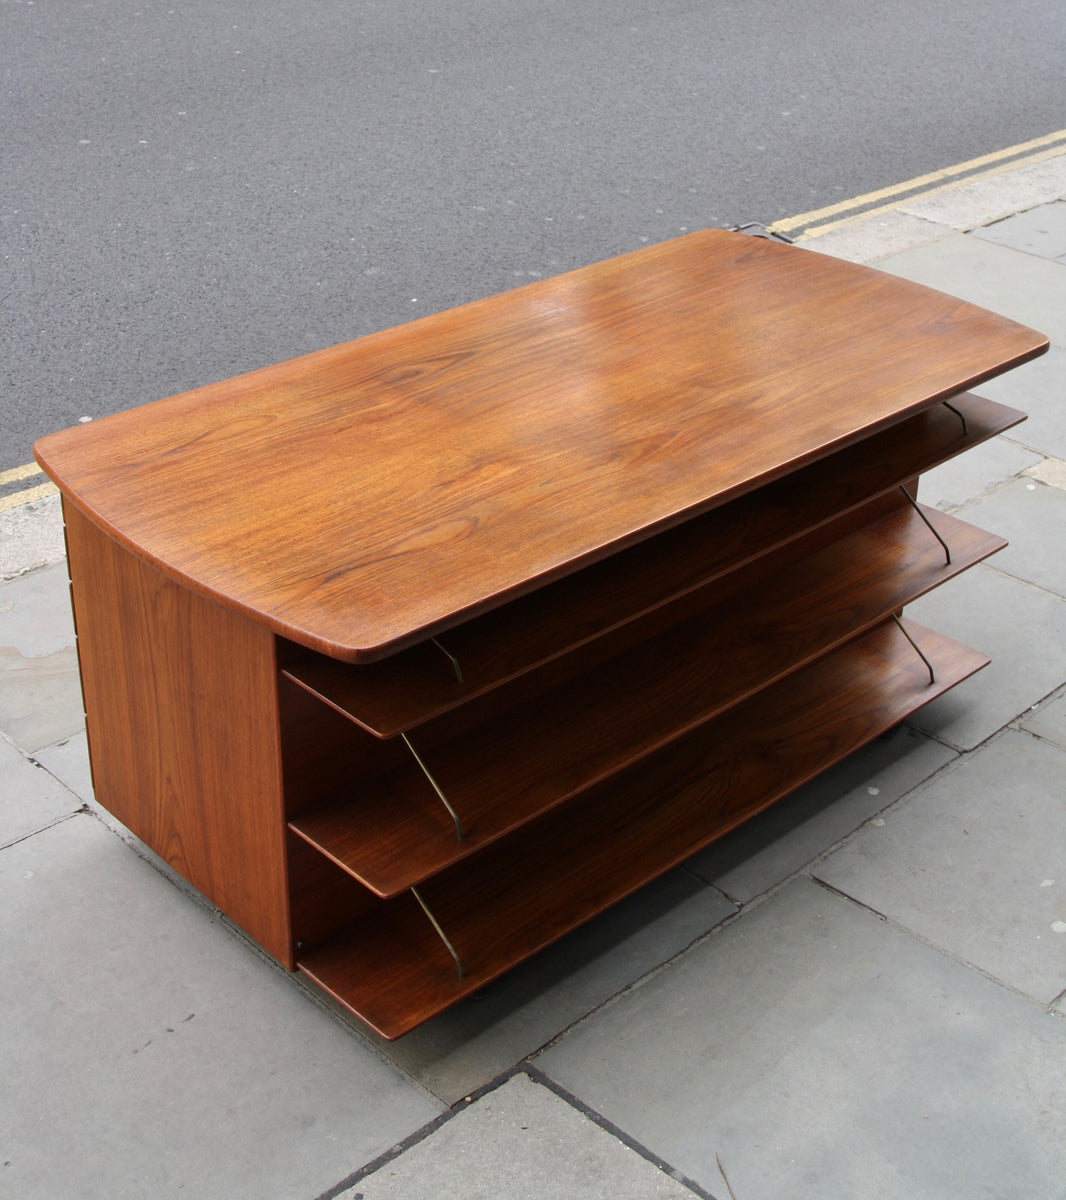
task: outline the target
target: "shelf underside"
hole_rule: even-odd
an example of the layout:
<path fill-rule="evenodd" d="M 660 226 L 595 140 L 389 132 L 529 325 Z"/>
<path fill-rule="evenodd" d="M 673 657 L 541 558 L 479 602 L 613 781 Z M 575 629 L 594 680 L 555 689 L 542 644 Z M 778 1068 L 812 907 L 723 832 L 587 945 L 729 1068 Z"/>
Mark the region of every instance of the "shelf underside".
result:
<path fill-rule="evenodd" d="M 1003 546 L 1003 540 L 932 510 L 922 510 L 951 548 L 951 562 L 916 510 L 903 506 L 768 578 L 761 574 L 746 588 L 691 612 L 636 645 L 625 643 L 611 657 L 582 665 L 580 654 L 546 669 L 547 686 L 520 703 L 487 713 L 480 725 L 437 737 L 411 741 L 460 820 L 464 836 L 460 840 L 452 817 L 413 758 L 378 778 L 353 779 L 346 799 L 293 816 L 290 829 L 383 898 L 397 895 L 686 734 L 751 695 L 890 616 L 912 600 Z M 367 737 L 353 727 L 352 738 Z"/>
<path fill-rule="evenodd" d="M 742 703 L 720 717 L 522 830 L 425 883 L 419 891 L 463 963 L 463 977 L 411 892 L 377 905 L 343 933 L 301 957 L 299 968 L 384 1037 L 398 1037 L 603 910 L 900 721 L 904 717 L 985 665 L 985 657 L 911 622 L 903 623 L 935 670 L 935 680 L 902 632 L 890 620 Z"/>
<path fill-rule="evenodd" d="M 957 413 L 942 403 L 787 477 L 527 596 L 384 660 L 354 667 L 295 647 L 284 674 L 379 738 L 410 729 L 714 580 L 1025 419 L 1023 413 L 967 393 L 950 401 Z M 458 683 L 451 658 L 458 662 L 463 682 Z"/>

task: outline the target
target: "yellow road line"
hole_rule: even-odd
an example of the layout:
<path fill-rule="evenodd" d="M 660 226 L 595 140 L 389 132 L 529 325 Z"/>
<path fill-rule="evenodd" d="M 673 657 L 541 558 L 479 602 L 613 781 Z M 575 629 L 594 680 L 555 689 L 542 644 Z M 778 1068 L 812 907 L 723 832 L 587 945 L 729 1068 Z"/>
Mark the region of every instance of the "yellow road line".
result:
<path fill-rule="evenodd" d="M 1002 175 L 1023 165 L 1031 165 L 1062 155 L 1066 149 L 1066 145 L 1053 147 L 1038 153 L 1026 156 L 1021 160 L 1013 160 L 989 170 L 977 173 L 919 193 L 896 202 L 867 209 L 804 231 L 803 237 L 812 239 L 835 229 L 887 212 L 903 209 L 908 203 L 962 188 L 969 184 Z"/>
<path fill-rule="evenodd" d="M 925 187 L 938 181 L 952 180 L 961 175 L 968 175 L 982 167 L 1007 159 L 1024 158 L 1027 151 L 1038 151 L 1055 143 L 1063 143 L 1040 156 L 1049 157 L 1060 148 L 1066 148 L 1066 128 L 1023 143 L 984 155 L 977 158 L 929 173 L 895 185 L 775 222 L 768 228 L 772 231 L 784 232 L 817 222 L 844 212 Z M 1019 166 L 1019 162 L 1011 162 L 1009 166 Z"/>
<path fill-rule="evenodd" d="M 43 474 L 41 468 L 35 463 L 30 463 L 0 472 L 0 486 L 39 474 Z"/>
<path fill-rule="evenodd" d="M 52 482 L 46 482 L 11 494 L 0 499 L 0 512 L 4 512 L 21 505 L 52 495 L 57 494 L 58 490 Z"/>

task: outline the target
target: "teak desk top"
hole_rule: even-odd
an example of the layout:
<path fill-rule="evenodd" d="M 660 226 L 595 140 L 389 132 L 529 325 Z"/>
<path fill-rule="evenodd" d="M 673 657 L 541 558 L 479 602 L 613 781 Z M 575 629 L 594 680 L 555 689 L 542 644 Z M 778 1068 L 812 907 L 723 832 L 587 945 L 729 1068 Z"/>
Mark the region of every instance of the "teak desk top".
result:
<path fill-rule="evenodd" d="M 727 500 L 1045 351 L 1048 339 L 1005 318 L 890 275 L 759 238 L 712 228 L 45 437 L 36 446 L 37 458 L 69 500 L 117 540 L 190 587 L 253 616 L 280 634 L 349 662 L 375 659 Z"/>

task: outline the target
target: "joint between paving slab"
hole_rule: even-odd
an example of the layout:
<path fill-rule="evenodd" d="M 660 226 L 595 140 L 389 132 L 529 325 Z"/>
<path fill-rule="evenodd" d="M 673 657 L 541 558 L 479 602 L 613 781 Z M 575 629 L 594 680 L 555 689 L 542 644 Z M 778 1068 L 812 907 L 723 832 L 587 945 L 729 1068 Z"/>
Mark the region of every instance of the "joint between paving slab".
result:
<path fill-rule="evenodd" d="M 1061 602 L 1066 598 L 1061 594 L 1030 580 L 1014 575 L 1002 568 L 995 566 L 990 560 L 975 565 L 974 570 L 984 568 L 1014 583 L 1023 585 L 1045 597 Z M 1020 478 L 1017 476 L 1012 479 Z"/>
<path fill-rule="evenodd" d="M 6 842 L 0 844 L 0 851 L 7 850 L 60 825 L 65 823 L 74 817 L 88 814 L 88 809 L 84 804 L 81 808 L 65 813 L 44 825 L 29 831 Z"/>
<path fill-rule="evenodd" d="M 934 732 L 914 726 L 906 726 L 921 736 L 951 752 L 953 756 L 907 790 L 885 805 L 823 850 L 786 880 L 767 891 L 777 891 L 787 883 L 805 874 L 813 878 L 814 870 L 843 847 L 856 838 L 874 821 L 916 799 L 944 778 L 958 770 L 976 756 L 1000 740 L 1008 733 L 1020 729 L 1019 723 L 1027 719 L 1030 712 L 1053 697 L 1061 690 L 1061 685 L 1038 700 L 1025 712 L 1014 717 L 1005 725 L 994 731 L 972 748 L 958 746 Z"/>
<path fill-rule="evenodd" d="M 996 439 L 1006 441 L 1027 451 L 1039 455 L 1045 459 L 1049 459 L 1053 461 L 1063 461 L 1058 459 L 1053 455 L 1042 449 L 1024 441 L 1018 436 L 1014 428 L 1009 431 L 998 435 Z"/>
<path fill-rule="evenodd" d="M 1035 731 L 1026 728 L 1020 723 L 1024 718 L 1020 716 L 1017 720 L 1001 732 L 1005 732 L 1009 731 L 1032 739 L 1041 743 L 1060 749 L 1063 749 L 1058 743 Z"/>
<path fill-rule="evenodd" d="M 520 1068 L 531 1080 L 542 1085 L 624 1145 L 638 1154 L 662 1172 L 691 1191 L 702 1200 L 720 1200 L 711 1193 L 701 1187 L 698 1183 L 638 1142 L 608 1119 L 563 1087 L 534 1065 L 527 1063 Z"/>
<path fill-rule="evenodd" d="M 1009 727 L 1013 728 L 1015 724 L 1027 720 L 1045 706 L 1060 698 L 1066 699 L 1066 683 L 1055 688 L 1044 696 L 1032 703 L 1025 711 L 1014 718 Z"/>
<path fill-rule="evenodd" d="M 984 491 L 976 493 L 955 504 L 949 504 L 943 507 L 936 505 L 936 511 L 942 512 L 948 515 L 957 515 L 972 504 L 991 498 L 1026 474 L 1032 468 L 1026 468 L 1022 472 L 991 483 Z M 1020 443 L 1013 443 L 1031 453 L 1040 454 L 1039 450 L 1024 446 Z M 922 499 L 919 493 L 918 500 Z"/>
<path fill-rule="evenodd" d="M 362 1180 L 386 1166 L 408 1150 L 419 1144 L 453 1119 L 469 1103 L 501 1086 L 519 1070 L 515 1067 L 449 1108 L 411 1134 L 359 1168 L 319 1195 L 314 1200 L 334 1200 L 353 1188 Z M 349 1199 L 356 1200 L 356 1196 Z"/>
<path fill-rule="evenodd" d="M 719 1199 L 621 1130 L 606 1118 L 563 1088 L 538 1068 L 523 1060 L 465 1096 L 436 1117 L 317 1196 L 314 1200 L 335 1200 L 356 1187 L 364 1179 L 374 1174 L 434 1134 L 468 1108 L 502 1087 L 517 1075 L 524 1075 L 532 1081 L 550 1091 L 586 1118 L 675 1181 L 685 1187 L 702 1200 Z M 355 1193 L 349 1200 L 357 1200 L 361 1193 Z"/>
<path fill-rule="evenodd" d="M 823 890 L 847 902 L 879 920 L 900 934 L 916 941 L 932 951 L 979 975 L 992 984 L 1002 989 L 1045 1014 L 1049 1014 L 1062 997 L 1058 996 L 1046 1004 L 1030 994 L 1023 991 L 977 964 L 970 961 L 906 925 L 885 914 L 863 901 L 852 896 L 830 883 L 811 873 L 810 880 Z"/>

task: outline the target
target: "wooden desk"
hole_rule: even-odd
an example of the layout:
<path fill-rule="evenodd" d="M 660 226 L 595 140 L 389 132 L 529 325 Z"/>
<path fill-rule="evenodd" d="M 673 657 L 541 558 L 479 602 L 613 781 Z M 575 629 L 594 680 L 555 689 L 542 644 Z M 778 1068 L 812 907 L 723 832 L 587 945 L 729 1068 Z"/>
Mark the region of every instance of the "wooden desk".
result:
<path fill-rule="evenodd" d="M 895 616 L 909 601 L 1003 546 L 1003 541 L 907 499 L 920 473 L 1024 418 L 965 390 L 1046 350 L 1047 340 L 1013 322 L 900 279 L 763 239 L 711 229 L 41 439 L 36 456 L 62 491 L 94 783 L 98 800 L 287 966 L 301 968 L 387 1038 L 402 1034 L 713 840 L 985 664 L 983 656 Z"/>

